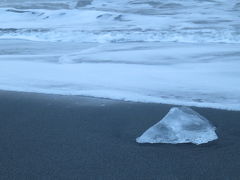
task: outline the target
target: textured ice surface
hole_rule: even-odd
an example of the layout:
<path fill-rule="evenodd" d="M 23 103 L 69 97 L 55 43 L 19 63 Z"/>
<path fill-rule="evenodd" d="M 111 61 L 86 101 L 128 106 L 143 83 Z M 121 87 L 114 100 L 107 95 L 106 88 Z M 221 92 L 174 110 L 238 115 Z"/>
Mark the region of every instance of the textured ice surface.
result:
<path fill-rule="evenodd" d="M 182 143 L 189 143 L 200 144 L 215 140 L 218 138 L 215 132 L 215 127 L 210 124 L 208 120 L 190 108 L 184 107 L 179 108 L 174 106 L 169 112 L 163 119 L 151 127 L 135 140 L 139 143 L 169 143 L 173 144 Z"/>

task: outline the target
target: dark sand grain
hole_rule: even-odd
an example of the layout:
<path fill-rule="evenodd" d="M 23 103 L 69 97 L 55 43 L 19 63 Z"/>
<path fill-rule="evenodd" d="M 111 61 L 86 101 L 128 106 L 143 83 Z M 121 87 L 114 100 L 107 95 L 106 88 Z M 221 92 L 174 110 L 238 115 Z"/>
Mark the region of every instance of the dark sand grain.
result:
<path fill-rule="evenodd" d="M 135 143 L 135 138 L 150 126 L 158 121 L 167 113 L 171 105 L 134 103 L 76 96 L 69 96 L 49 95 L 0 91 L 0 179 L 16 180 L 27 179 L 69 179 L 90 180 L 88 179 L 107 180 L 175 180 L 201 179 L 240 180 L 240 112 L 226 111 L 202 108 L 193 108 L 211 121 L 217 128 L 219 140 L 206 144 L 198 146 L 190 144 L 172 145 L 167 144 L 143 145 Z"/>

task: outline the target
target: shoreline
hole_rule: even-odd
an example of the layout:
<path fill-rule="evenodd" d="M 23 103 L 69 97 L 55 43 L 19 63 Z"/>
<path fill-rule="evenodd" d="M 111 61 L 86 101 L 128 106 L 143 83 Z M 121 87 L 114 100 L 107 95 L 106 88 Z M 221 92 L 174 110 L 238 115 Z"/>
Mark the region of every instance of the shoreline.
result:
<path fill-rule="evenodd" d="M 240 109 L 237 107 L 229 107 L 213 105 L 212 106 L 211 102 L 209 106 L 208 103 L 200 104 L 195 104 L 195 102 L 185 102 L 181 103 L 179 100 L 180 103 L 174 102 L 174 101 L 171 103 L 170 104 L 171 100 L 166 100 L 166 102 L 150 101 L 143 101 L 129 100 L 124 98 L 122 99 L 118 98 L 104 97 L 92 95 L 74 94 L 64 94 L 51 92 L 39 91 L 40 92 L 19 90 L 13 89 L 15 90 L 6 89 L 8 90 L 2 89 L 0 89 L 0 92 L 7 92 L 28 94 L 37 95 L 53 96 L 57 97 L 57 96 L 61 97 L 65 96 L 67 99 L 67 97 L 72 98 L 85 98 L 94 100 L 95 99 L 106 101 L 119 102 L 117 103 L 123 102 L 130 103 L 151 104 L 162 105 L 171 106 L 175 106 L 179 107 L 180 106 L 184 106 L 194 108 L 212 109 L 215 110 L 227 111 L 240 112 Z"/>
<path fill-rule="evenodd" d="M 210 107 L 219 109 L 240 110 L 240 88 L 235 84 L 239 84 L 239 71 L 240 67 L 238 62 L 237 49 L 240 49 L 240 45 L 212 43 L 208 44 L 200 43 L 194 44 L 175 42 L 167 42 L 141 43 L 141 47 L 135 42 L 98 44 L 75 42 L 56 42 L 54 43 L 18 40 L 0 40 L 0 50 L 2 53 L 0 57 L 0 89 L 4 90 L 36 92 L 50 94 L 77 95 L 100 97 L 138 102 L 171 104 L 202 107 Z M 53 52 L 48 50 L 53 48 Z M 181 52 L 180 56 L 176 55 Z"/>
<path fill-rule="evenodd" d="M 172 145 L 168 144 L 138 144 L 134 140 L 149 127 L 160 120 L 169 110 L 172 106 L 168 105 L 149 103 L 140 103 L 120 101 L 99 98 L 76 96 L 50 95 L 44 94 L 4 91 L 0 91 L 0 154 L 1 158 L 0 169 L 0 179 L 9 179 L 78 179 L 171 179 L 236 179 L 240 178 L 239 166 L 240 160 L 239 152 L 240 148 L 240 112 L 205 108 L 192 108 L 208 119 L 217 129 L 218 140 L 203 145 L 183 144 Z"/>

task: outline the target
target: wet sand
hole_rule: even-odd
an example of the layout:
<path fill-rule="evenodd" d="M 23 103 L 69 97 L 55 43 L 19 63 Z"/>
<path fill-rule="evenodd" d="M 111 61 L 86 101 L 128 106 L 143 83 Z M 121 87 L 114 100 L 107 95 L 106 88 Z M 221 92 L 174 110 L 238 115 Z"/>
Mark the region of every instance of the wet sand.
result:
<path fill-rule="evenodd" d="M 162 118 L 172 106 L 168 105 L 125 102 L 77 96 L 66 96 L 0 91 L 0 179 L 45 179 L 77 179 L 118 180 L 133 179 L 162 180 L 212 179 L 235 180 L 240 179 L 240 112 L 201 108 L 193 108 L 212 122 L 217 128 L 219 140 L 206 144 L 198 146 L 190 144 L 173 145 L 165 144 L 137 144 L 135 140 L 141 133 Z"/>

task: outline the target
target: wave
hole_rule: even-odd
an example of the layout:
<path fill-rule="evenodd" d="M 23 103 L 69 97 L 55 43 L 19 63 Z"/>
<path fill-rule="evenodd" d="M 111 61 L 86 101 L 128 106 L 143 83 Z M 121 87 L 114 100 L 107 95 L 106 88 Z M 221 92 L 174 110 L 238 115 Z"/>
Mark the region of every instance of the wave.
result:
<path fill-rule="evenodd" d="M 0 89 L 22 91 L 62 94 L 69 95 L 83 95 L 142 102 L 167 103 L 171 104 L 188 105 L 236 110 L 240 110 L 240 99 L 239 78 L 239 51 L 240 41 L 239 0 L 120 0 L 13 0 L 9 1 L 3 0 L 0 4 Z M 22 39 L 32 41 L 15 40 Z"/>
<path fill-rule="evenodd" d="M 210 42 L 221 43 L 240 43 L 240 35 L 235 32 L 228 32 L 220 30 L 209 30 L 185 31 L 179 31 L 177 32 L 165 31 L 147 30 L 149 31 L 141 30 L 130 29 L 124 30 L 116 30 L 92 31 L 70 30 L 62 30 L 40 29 L 19 29 L 10 28 L 6 29 L 0 29 L 0 39 L 20 39 L 40 41 L 45 41 L 56 42 L 60 41 L 65 42 L 91 42 L 104 43 L 109 42 L 113 43 L 130 42 L 184 42 L 195 43 L 199 42 L 204 43 Z"/>
<path fill-rule="evenodd" d="M 68 64 L 61 64 L 19 61 L 0 61 L 0 82 L 1 80 L 0 89 L 7 90 L 31 92 L 54 94 L 73 95 L 81 95 L 106 98 L 130 101 L 172 104 L 215 108 L 233 110 L 240 110 L 240 100 L 239 87 L 234 85 L 239 84 L 239 78 L 235 78 L 234 75 L 226 75 L 229 69 L 239 75 L 239 63 L 233 62 L 231 64 L 223 63 L 198 64 L 198 68 L 193 64 L 169 66 L 164 65 L 160 66 L 121 64 L 114 64 L 110 63 L 106 64 L 96 63 Z M 216 68 L 215 72 L 211 71 Z"/>
<path fill-rule="evenodd" d="M 173 42 L 211 42 L 234 43 L 240 43 L 240 26 L 239 15 L 236 10 L 239 6 L 236 0 L 227 1 L 199 1 L 195 0 L 183 1 L 178 0 L 172 1 L 167 1 L 155 0 L 150 1 L 136 0 L 129 1 L 129 0 L 120 1 L 110 0 L 93 0 L 76 1 L 70 0 L 54 1 L 48 2 L 43 0 L 38 3 L 29 0 L 21 4 L 29 7 L 15 7 L 16 3 L 11 3 L 13 4 L 11 8 L 6 5 L 0 8 L 0 38 L 10 38 L 29 39 L 39 41 L 68 41 L 91 42 Z"/>

